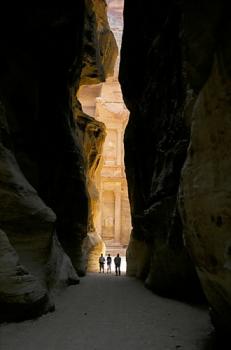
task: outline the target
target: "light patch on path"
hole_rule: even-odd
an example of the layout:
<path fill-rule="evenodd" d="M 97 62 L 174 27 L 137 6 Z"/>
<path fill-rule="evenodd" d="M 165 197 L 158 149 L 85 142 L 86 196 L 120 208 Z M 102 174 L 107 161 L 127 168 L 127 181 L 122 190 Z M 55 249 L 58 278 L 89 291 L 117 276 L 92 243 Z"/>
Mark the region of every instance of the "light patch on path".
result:
<path fill-rule="evenodd" d="M 159 297 L 146 289 L 140 281 L 129 277 L 95 273 L 81 279 L 80 285 L 70 287 L 56 297 L 56 311 L 43 316 L 36 320 L 10 324 L 3 324 L 0 328 L 0 350 L 6 350 L 141 350 L 204 350 L 204 344 L 212 329 L 207 311 L 176 301 Z"/>

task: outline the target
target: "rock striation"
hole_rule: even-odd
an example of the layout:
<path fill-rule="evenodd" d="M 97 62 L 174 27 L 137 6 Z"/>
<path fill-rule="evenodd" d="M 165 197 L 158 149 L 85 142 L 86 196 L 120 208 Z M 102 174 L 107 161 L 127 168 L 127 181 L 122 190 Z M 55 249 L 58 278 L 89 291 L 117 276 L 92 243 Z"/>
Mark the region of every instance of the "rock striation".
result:
<path fill-rule="evenodd" d="M 85 266 L 85 269 L 90 272 L 98 271 L 98 258 L 101 253 L 105 254 L 105 245 L 99 233 L 96 229 L 95 223 L 99 214 L 99 192 L 96 184 L 97 182 L 97 177 L 102 165 L 101 159 L 102 155 L 103 145 L 106 135 L 106 128 L 103 123 L 88 115 L 83 112 L 80 104 L 78 104 L 78 108 L 76 112 L 77 125 L 79 126 L 79 132 L 83 146 L 85 158 L 86 180 L 89 196 L 88 222 L 87 235 L 84 240 L 82 248 Z"/>
<path fill-rule="evenodd" d="M 230 169 L 229 151 L 230 143 L 230 56 L 231 50 L 229 37 L 231 29 L 226 1 L 207 2 L 183 1 L 168 1 L 142 4 L 138 1 L 129 2 L 125 0 L 124 21 L 124 30 L 121 55 L 120 80 L 125 101 L 130 111 L 130 117 L 125 136 L 125 158 L 132 217 L 133 230 L 127 253 L 128 273 L 144 279 L 146 284 L 155 291 L 165 295 L 191 299 L 202 296 L 201 287 L 210 305 L 212 318 L 217 330 L 222 333 L 230 334 L 231 277 L 230 268 L 230 182 L 228 176 Z"/>
<path fill-rule="evenodd" d="M 105 81 L 107 76 L 113 75 L 115 62 L 118 55 L 118 48 L 113 34 L 109 25 L 106 12 L 107 10 L 107 4 L 105 0 L 85 0 L 85 10 L 84 33 L 83 43 L 84 47 L 83 60 L 81 75 L 81 85 L 85 85 L 96 84 Z"/>
<path fill-rule="evenodd" d="M 168 296 L 174 296 L 179 298 L 194 299 L 200 296 L 200 286 L 195 270 L 183 243 L 182 226 L 179 216 L 177 201 L 181 170 L 185 160 L 189 139 L 189 131 L 182 116 L 185 93 L 184 81 L 182 74 L 183 67 L 181 49 L 182 45 L 181 34 L 181 11 L 175 3 L 159 4 L 156 12 L 156 5 L 149 3 L 146 8 L 137 1 L 132 4 L 132 10 L 129 3 L 125 1 L 124 18 L 124 30 L 121 54 L 120 77 L 124 99 L 130 112 L 130 116 L 125 135 L 125 161 L 131 207 L 132 221 L 132 237 L 127 251 L 128 273 L 143 278 L 147 286 L 155 291 Z"/>
<path fill-rule="evenodd" d="M 48 292 L 48 288 L 56 288 L 66 284 L 78 283 L 78 278 L 69 258 L 65 255 L 60 245 L 57 240 L 55 232 L 55 223 L 56 217 L 54 213 L 41 199 L 36 191 L 29 183 L 23 174 L 16 161 L 10 140 L 9 130 L 6 119 L 6 112 L 2 104 L 0 106 L 0 124 L 1 128 L 0 135 L 2 142 L 0 146 L 0 180 L 1 184 L 0 193 L 0 210 L 1 214 L 0 219 L 1 226 L 0 235 L 0 260 L 1 264 L 0 273 L 0 298 L 1 312 L 0 321 L 5 320 L 17 320 L 38 315 L 54 308 L 54 306 Z"/>
<path fill-rule="evenodd" d="M 90 214 L 89 195 L 87 175 L 87 159 L 84 149 L 86 143 L 83 139 L 83 133 L 75 115 L 76 95 L 80 81 L 87 78 L 87 56 L 91 66 L 98 63 L 103 74 L 99 73 L 93 78 L 101 82 L 111 71 L 111 60 L 116 54 L 116 48 L 113 44 L 113 38 L 107 24 L 105 1 L 96 1 L 100 6 L 100 15 L 95 16 L 95 1 L 80 1 L 72 7 L 53 7 L 39 6 L 23 8 L 18 6 L 14 11 L 6 7 L 0 14 L 1 53 L 0 58 L 0 264 L 0 296 L 1 320 L 18 320 L 36 316 L 55 308 L 51 296 L 55 288 L 79 282 L 79 275 L 85 275 L 86 267 L 82 246 L 88 231 Z M 95 22 L 86 23 L 86 15 L 91 12 Z M 89 34 L 98 40 L 90 41 L 87 52 L 86 42 Z M 89 58 L 97 51 L 100 55 L 100 61 Z M 86 121 L 85 139 L 90 130 Z"/>
<path fill-rule="evenodd" d="M 183 7 L 184 12 L 185 44 L 184 56 L 187 75 L 187 92 L 184 117 L 190 125 L 190 143 L 182 173 L 179 199 L 186 246 L 193 260 L 205 294 L 211 307 L 212 320 L 219 332 L 230 336 L 231 324 L 231 238 L 230 230 L 231 184 L 229 177 L 231 170 L 231 162 L 229 152 L 231 144 L 230 130 L 231 112 L 231 45 L 230 41 L 231 25 L 227 14 L 228 9 L 226 1 L 215 1 L 211 3 L 203 2 L 203 12 L 199 5 L 191 2 Z M 197 17 L 197 24 L 193 26 L 193 20 Z"/>

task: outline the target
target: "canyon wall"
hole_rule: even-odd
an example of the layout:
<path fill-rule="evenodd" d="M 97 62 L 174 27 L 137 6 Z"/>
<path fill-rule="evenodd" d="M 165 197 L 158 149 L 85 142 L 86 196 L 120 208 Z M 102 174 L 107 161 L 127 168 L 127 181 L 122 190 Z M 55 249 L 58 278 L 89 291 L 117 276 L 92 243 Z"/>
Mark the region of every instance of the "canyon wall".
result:
<path fill-rule="evenodd" d="M 150 1 L 125 0 L 123 41 L 121 54 L 120 77 L 124 98 L 131 115 L 125 135 L 125 159 L 133 228 L 127 254 L 128 274 L 142 278 L 148 287 L 163 295 L 197 301 L 205 295 L 210 305 L 212 319 L 219 332 L 230 334 L 231 292 L 230 176 L 231 165 L 229 153 L 230 139 L 230 36 L 231 32 L 227 1 Z M 102 82 L 112 71 L 118 50 L 106 18 L 106 4 L 104 0 L 81 0 L 73 7 L 23 7 L 15 5 L 14 11 L 8 8 L 2 9 L 0 16 L 1 53 L 0 58 L 0 321 L 26 319 L 54 309 L 52 294 L 56 288 L 79 282 L 79 275 L 84 275 L 92 252 L 102 248 L 102 239 L 94 234 L 93 218 L 98 198 L 92 181 L 98 166 L 105 133 L 104 125 L 84 114 L 76 97 L 79 85 Z"/>
<path fill-rule="evenodd" d="M 102 165 L 102 158 L 103 146 L 106 135 L 106 128 L 104 124 L 94 118 L 89 116 L 83 112 L 80 105 L 76 113 L 77 117 L 76 120 L 79 128 L 85 156 L 86 180 L 89 196 L 88 221 L 87 235 L 84 239 L 82 247 L 84 267 L 88 272 L 93 272 L 98 271 L 99 266 L 98 259 L 101 253 L 105 254 L 105 250 L 106 248 L 102 238 L 95 226 L 100 209 L 100 197 L 97 185 L 97 182 Z"/>
<path fill-rule="evenodd" d="M 229 176 L 231 172 L 231 159 L 229 151 L 231 144 L 231 43 L 230 39 L 231 31 L 231 23 L 228 14 L 228 4 L 224 1 L 215 1 L 211 3 L 204 1 L 203 6 L 199 3 L 189 2 L 183 7 L 184 15 L 184 35 L 185 47 L 184 52 L 185 68 L 187 75 L 187 92 L 184 113 L 184 118 L 190 126 L 190 143 L 187 154 L 187 158 L 183 168 L 179 196 L 179 201 L 184 230 L 185 244 L 193 260 L 205 294 L 211 307 L 211 314 L 213 322 L 220 333 L 225 333 L 229 338 L 231 329 L 231 216 L 230 212 L 231 206 L 231 184 Z"/>
<path fill-rule="evenodd" d="M 75 105 L 75 117 L 80 133 L 79 135 L 82 143 L 85 162 L 86 182 L 89 196 L 88 201 L 88 217 L 87 234 L 83 241 L 82 250 L 83 265 L 84 271 L 98 271 L 98 258 L 101 253 L 105 253 L 105 245 L 100 234 L 95 227 L 95 223 L 100 210 L 99 201 L 99 194 L 96 184 L 97 173 L 100 169 L 103 144 L 106 136 L 106 132 L 105 125 L 101 122 L 83 112 L 79 100 Z M 85 3 L 86 6 L 84 26 L 83 47 L 83 56 L 82 69 L 80 79 L 80 86 L 96 84 L 105 81 L 106 78 L 113 75 L 115 63 L 118 55 L 118 48 L 113 34 L 110 28 L 107 16 L 107 5 L 105 0 L 86 0 Z"/>
<path fill-rule="evenodd" d="M 104 80 L 111 71 L 117 52 L 117 48 L 106 18 L 106 1 L 100 1 L 99 13 L 95 14 L 95 1 L 80 1 L 73 7 L 16 7 L 13 12 L 9 7 L 1 11 L 0 18 L 1 47 L 0 62 L 0 230 L 0 305 L 1 311 L 0 320 L 17 320 L 35 316 L 55 308 L 51 296 L 54 289 L 62 286 L 79 282 L 78 275 L 85 275 L 86 267 L 85 257 L 82 246 L 90 224 L 90 210 L 87 174 L 89 166 L 84 147 L 83 132 L 80 127 L 76 113 L 76 95 L 78 87 L 82 80 L 94 78 L 94 82 Z"/>
<path fill-rule="evenodd" d="M 184 79 L 182 75 L 183 65 L 182 61 L 181 16 L 181 11 L 174 2 L 155 3 L 144 6 L 137 1 L 132 4 L 133 10 L 129 7 L 129 3 L 125 1 L 124 18 L 124 29 L 121 55 L 120 80 L 125 101 L 130 112 L 130 116 L 125 135 L 125 161 L 131 207 L 133 229 L 127 253 L 128 269 L 128 275 L 136 275 L 144 279 L 147 286 L 155 291 L 168 296 L 190 299 L 199 297 L 201 293 L 197 275 L 183 243 L 182 228 L 177 202 L 181 170 L 184 163 L 189 142 L 189 129 L 185 124 L 182 115 L 185 93 Z"/>
<path fill-rule="evenodd" d="M 220 331 L 228 334 L 230 330 L 231 281 L 230 264 L 230 183 L 229 179 L 230 165 L 229 147 L 231 138 L 229 129 L 230 119 L 230 26 L 226 1 L 181 1 L 130 2 L 125 0 L 124 19 L 124 30 L 121 55 L 120 80 L 125 101 L 130 112 L 130 117 L 125 136 L 125 159 L 131 207 L 133 229 L 127 253 L 128 273 L 144 279 L 147 286 L 153 290 L 164 295 L 190 299 L 201 298 L 205 295 L 210 305 L 213 322 Z"/>

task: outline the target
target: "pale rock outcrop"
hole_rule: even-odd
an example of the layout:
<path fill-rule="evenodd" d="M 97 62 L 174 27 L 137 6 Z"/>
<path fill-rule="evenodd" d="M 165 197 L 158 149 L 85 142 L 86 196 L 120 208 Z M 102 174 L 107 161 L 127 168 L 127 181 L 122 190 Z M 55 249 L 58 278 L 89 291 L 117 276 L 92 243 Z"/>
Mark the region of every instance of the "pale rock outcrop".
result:
<path fill-rule="evenodd" d="M 88 272 L 94 272 L 98 271 L 99 267 L 99 262 L 98 264 L 99 257 L 101 254 L 105 255 L 106 249 L 105 243 L 103 242 L 102 238 L 97 232 L 93 231 L 94 232 L 88 232 L 87 236 L 84 241 L 83 244 L 83 255 L 85 256 L 86 264 L 86 268 Z"/>

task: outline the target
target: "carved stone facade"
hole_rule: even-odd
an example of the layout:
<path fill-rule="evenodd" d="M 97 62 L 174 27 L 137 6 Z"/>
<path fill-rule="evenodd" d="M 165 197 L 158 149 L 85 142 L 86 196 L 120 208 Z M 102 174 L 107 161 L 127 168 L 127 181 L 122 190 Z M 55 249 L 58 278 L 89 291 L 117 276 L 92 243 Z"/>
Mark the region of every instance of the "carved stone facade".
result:
<path fill-rule="evenodd" d="M 127 191 L 127 185 L 124 167 L 124 151 L 123 142 L 124 132 L 128 119 L 128 113 L 123 101 L 120 86 L 116 77 L 107 79 L 105 83 L 95 86 L 86 86 L 82 87 L 79 95 L 84 111 L 92 116 L 106 125 L 106 138 L 104 143 L 101 170 L 96 178 L 96 185 L 99 191 L 100 206 L 99 214 L 95 218 L 94 224 L 97 232 L 101 235 L 107 247 L 115 245 L 118 246 L 127 246 L 129 240 L 131 229 L 130 212 L 130 208 Z"/>
<path fill-rule="evenodd" d="M 100 168 L 101 170 L 95 178 L 96 184 L 99 191 L 99 198 L 100 198 L 98 215 L 94 216 L 94 225 L 97 231 L 102 237 L 107 247 L 108 252 L 110 247 L 116 246 L 117 251 L 120 246 L 127 246 L 131 231 L 130 207 L 128 198 L 127 183 L 124 168 L 124 151 L 123 140 L 125 128 L 128 120 L 128 111 L 125 106 L 123 100 L 120 86 L 118 80 L 119 56 L 115 67 L 114 76 L 107 79 L 106 82 L 98 85 L 82 86 L 78 94 L 80 100 L 85 113 L 104 123 L 106 127 L 106 137 L 103 150 L 102 164 Z M 123 0 L 114 1 L 107 1 L 108 5 L 108 15 L 111 28 L 117 40 L 118 48 L 121 44 L 122 31 L 123 25 L 122 20 Z"/>
<path fill-rule="evenodd" d="M 99 221 L 96 226 L 106 243 L 120 243 L 127 246 L 131 230 L 130 215 L 130 209 L 127 192 L 127 184 L 124 169 L 124 153 L 123 140 L 125 127 L 128 119 L 128 113 L 124 105 L 118 80 L 110 79 L 102 85 L 101 96 L 96 99 L 96 105 L 95 118 L 106 125 L 107 135 L 105 141 L 103 152 L 103 166 L 101 171 L 99 187 L 100 191 L 100 205 L 101 207 Z"/>

